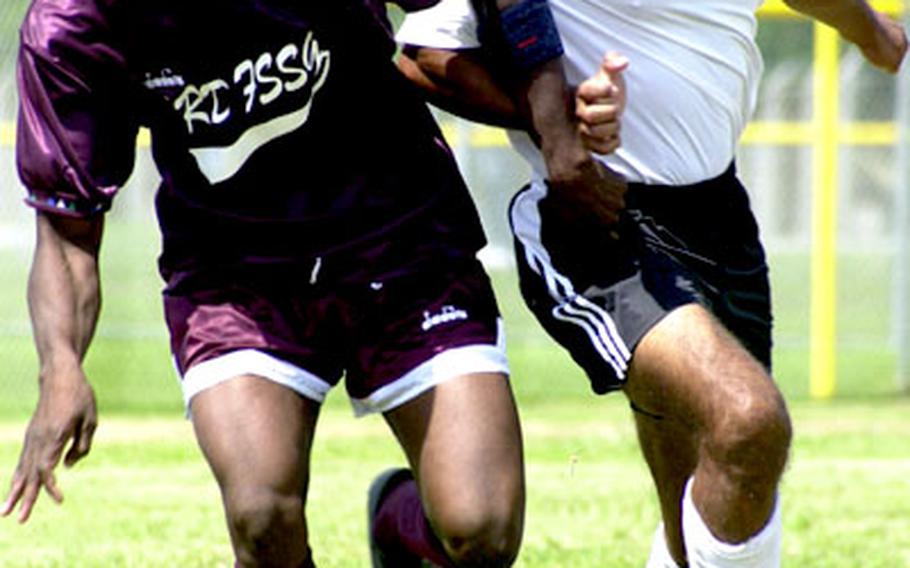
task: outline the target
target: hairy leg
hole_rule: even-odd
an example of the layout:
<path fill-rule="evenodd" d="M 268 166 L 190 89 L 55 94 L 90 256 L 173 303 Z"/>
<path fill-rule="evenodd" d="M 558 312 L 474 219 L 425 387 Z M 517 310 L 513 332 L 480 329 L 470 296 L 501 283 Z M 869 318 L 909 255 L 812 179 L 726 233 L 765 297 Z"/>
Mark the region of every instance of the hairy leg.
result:
<path fill-rule="evenodd" d="M 686 554 L 682 535 L 681 514 L 681 505 L 686 482 L 694 474 L 698 457 L 697 446 L 694 434 L 688 426 L 676 418 L 668 416 L 653 416 L 639 411 L 634 413 L 635 422 L 641 449 L 656 485 L 668 550 L 679 565 L 685 565 Z"/>
<path fill-rule="evenodd" d="M 525 495 L 521 433 L 513 397 L 507 377 L 497 374 L 473 374 L 446 381 L 414 400 L 388 413 L 386 418 L 405 451 L 418 483 L 424 509 L 432 527 L 455 566 L 508 566 L 516 557 L 522 536 Z"/>
<path fill-rule="evenodd" d="M 658 486 L 671 551 L 675 556 L 682 551 L 680 532 L 680 499 L 687 479 L 694 475 L 693 495 L 696 507 L 714 535 L 723 542 L 741 543 L 762 529 L 769 518 L 775 503 L 777 485 L 786 461 L 791 434 L 789 419 L 782 396 L 765 370 L 703 307 L 693 304 L 675 310 L 649 332 L 636 348 L 625 392 L 635 406 L 645 412 L 636 419 L 644 453 Z"/>
<path fill-rule="evenodd" d="M 276 383 L 256 376 L 241 376 L 201 392 L 192 401 L 192 419 L 198 442 L 219 484 L 230 534 L 238 566 L 312 566 L 304 511 L 312 439 L 319 411 L 319 405 Z"/>

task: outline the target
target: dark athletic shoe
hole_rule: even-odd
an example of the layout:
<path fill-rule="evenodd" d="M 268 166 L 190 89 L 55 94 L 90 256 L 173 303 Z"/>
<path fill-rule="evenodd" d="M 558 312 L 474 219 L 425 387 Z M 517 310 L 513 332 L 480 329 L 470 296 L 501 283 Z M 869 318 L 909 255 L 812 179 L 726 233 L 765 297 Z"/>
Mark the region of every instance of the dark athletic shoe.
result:
<path fill-rule="evenodd" d="M 381 549 L 375 541 L 373 533 L 374 520 L 385 497 L 395 488 L 403 482 L 413 479 L 411 471 L 405 468 L 390 468 L 377 476 L 371 484 L 368 493 L 367 513 L 368 517 L 367 522 L 368 538 L 373 568 L 420 568 L 425 565 L 420 558 L 411 556 L 403 558 L 397 550 L 395 554 Z"/>

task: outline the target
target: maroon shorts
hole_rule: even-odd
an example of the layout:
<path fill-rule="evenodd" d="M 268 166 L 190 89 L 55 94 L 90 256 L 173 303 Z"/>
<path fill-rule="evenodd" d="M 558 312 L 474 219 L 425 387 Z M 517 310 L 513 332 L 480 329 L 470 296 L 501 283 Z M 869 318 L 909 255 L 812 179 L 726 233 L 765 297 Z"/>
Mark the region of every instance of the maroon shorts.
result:
<path fill-rule="evenodd" d="M 212 270 L 181 276 L 179 284 L 171 283 L 164 295 L 165 315 L 170 332 L 172 350 L 181 379 L 187 408 L 194 394 L 234 377 L 251 374 L 274 380 L 319 403 L 343 376 L 356 413 L 384 412 L 408 401 L 450 377 L 479 372 L 508 373 L 502 327 L 492 288 L 480 263 L 472 257 L 420 262 L 371 274 L 364 267 L 329 259 L 300 270 L 252 267 Z"/>

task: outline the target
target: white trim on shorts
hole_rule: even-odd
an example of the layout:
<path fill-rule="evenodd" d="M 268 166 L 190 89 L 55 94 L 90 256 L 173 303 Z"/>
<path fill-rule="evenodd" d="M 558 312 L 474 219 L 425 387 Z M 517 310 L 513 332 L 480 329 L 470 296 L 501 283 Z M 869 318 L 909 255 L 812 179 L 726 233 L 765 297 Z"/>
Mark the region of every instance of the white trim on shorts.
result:
<path fill-rule="evenodd" d="M 497 319 L 497 341 L 496 345 L 482 344 L 474 344 L 445 350 L 419 365 L 395 381 L 379 389 L 364 399 L 351 399 L 351 403 L 356 416 L 389 411 L 417 397 L 435 386 L 459 376 L 480 373 L 497 373 L 508 375 L 509 371 L 505 347 L 505 336 L 502 318 Z"/>
<path fill-rule="evenodd" d="M 311 373 L 297 366 L 255 349 L 243 349 L 213 358 L 194 365 L 183 375 L 181 382 L 185 405 L 188 412 L 192 398 L 203 391 L 234 378 L 244 375 L 256 375 L 290 388 L 301 395 L 318 403 L 322 403 L 331 388 L 330 384 Z"/>

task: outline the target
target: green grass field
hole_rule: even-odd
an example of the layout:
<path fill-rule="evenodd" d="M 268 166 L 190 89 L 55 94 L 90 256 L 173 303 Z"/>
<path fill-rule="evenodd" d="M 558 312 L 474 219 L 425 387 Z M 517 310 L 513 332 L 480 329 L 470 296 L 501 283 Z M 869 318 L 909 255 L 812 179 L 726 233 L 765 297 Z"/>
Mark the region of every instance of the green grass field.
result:
<path fill-rule="evenodd" d="M 11 568 L 44 566 L 77 567 L 230 566 L 231 559 L 215 485 L 194 444 L 188 423 L 168 414 L 156 417 L 105 416 L 91 458 L 59 478 L 67 500 L 60 508 L 43 498 L 28 525 L 20 526 L 8 519 L 0 523 L 0 564 Z M 792 408 L 797 434 L 792 458 L 783 486 L 785 521 L 784 565 L 796 567 L 910 567 L 910 406 L 906 400 L 876 403 L 793 404 Z M 627 412 L 619 397 L 605 400 L 523 404 L 529 496 L 525 539 L 518 567 L 642 567 L 657 517 L 648 477 L 637 450 Z M 321 567 L 368 567 L 365 537 L 365 490 L 373 474 L 403 458 L 380 419 L 353 420 L 341 399 L 330 402 L 318 431 L 309 507 L 314 552 Z M 16 460 L 22 424 L 0 426 L 0 462 L 8 474 Z"/>
<path fill-rule="evenodd" d="M 87 461 L 59 475 L 67 501 L 59 508 L 43 497 L 30 523 L 21 527 L 10 519 L 0 520 L 0 567 L 89 567 L 230 566 L 231 558 L 216 488 L 181 415 L 181 404 L 161 319 L 153 261 L 157 244 L 147 234 L 111 224 L 103 260 L 105 311 L 86 367 L 96 386 L 102 416 L 95 446 Z M 795 567 L 910 567 L 910 400 L 894 395 L 894 352 L 888 347 L 888 264 L 883 259 L 842 258 L 841 313 L 838 396 L 833 402 L 819 403 L 807 399 L 807 304 L 805 257 L 775 256 L 772 266 L 777 317 L 775 373 L 791 404 L 796 434 L 791 462 L 782 487 L 785 511 L 784 565 Z M 515 283 L 507 274 L 497 274 L 496 282 L 508 327 L 513 376 L 525 430 L 529 495 L 526 532 L 519 567 L 642 567 L 658 515 L 649 481 L 622 396 L 594 398 L 567 357 L 545 339 L 514 296 Z M 315 556 L 322 567 L 367 567 L 364 493 L 374 473 L 404 460 L 380 418 L 354 419 L 341 393 L 331 395 L 317 434 L 309 508 Z M 0 355 L 7 364 L 0 378 L 0 488 L 5 489 L 17 459 L 22 433 L 36 396 L 35 365 L 23 297 L 28 254 L 17 248 L 0 250 L 0 262 L 5 278 L 0 284 Z"/>

